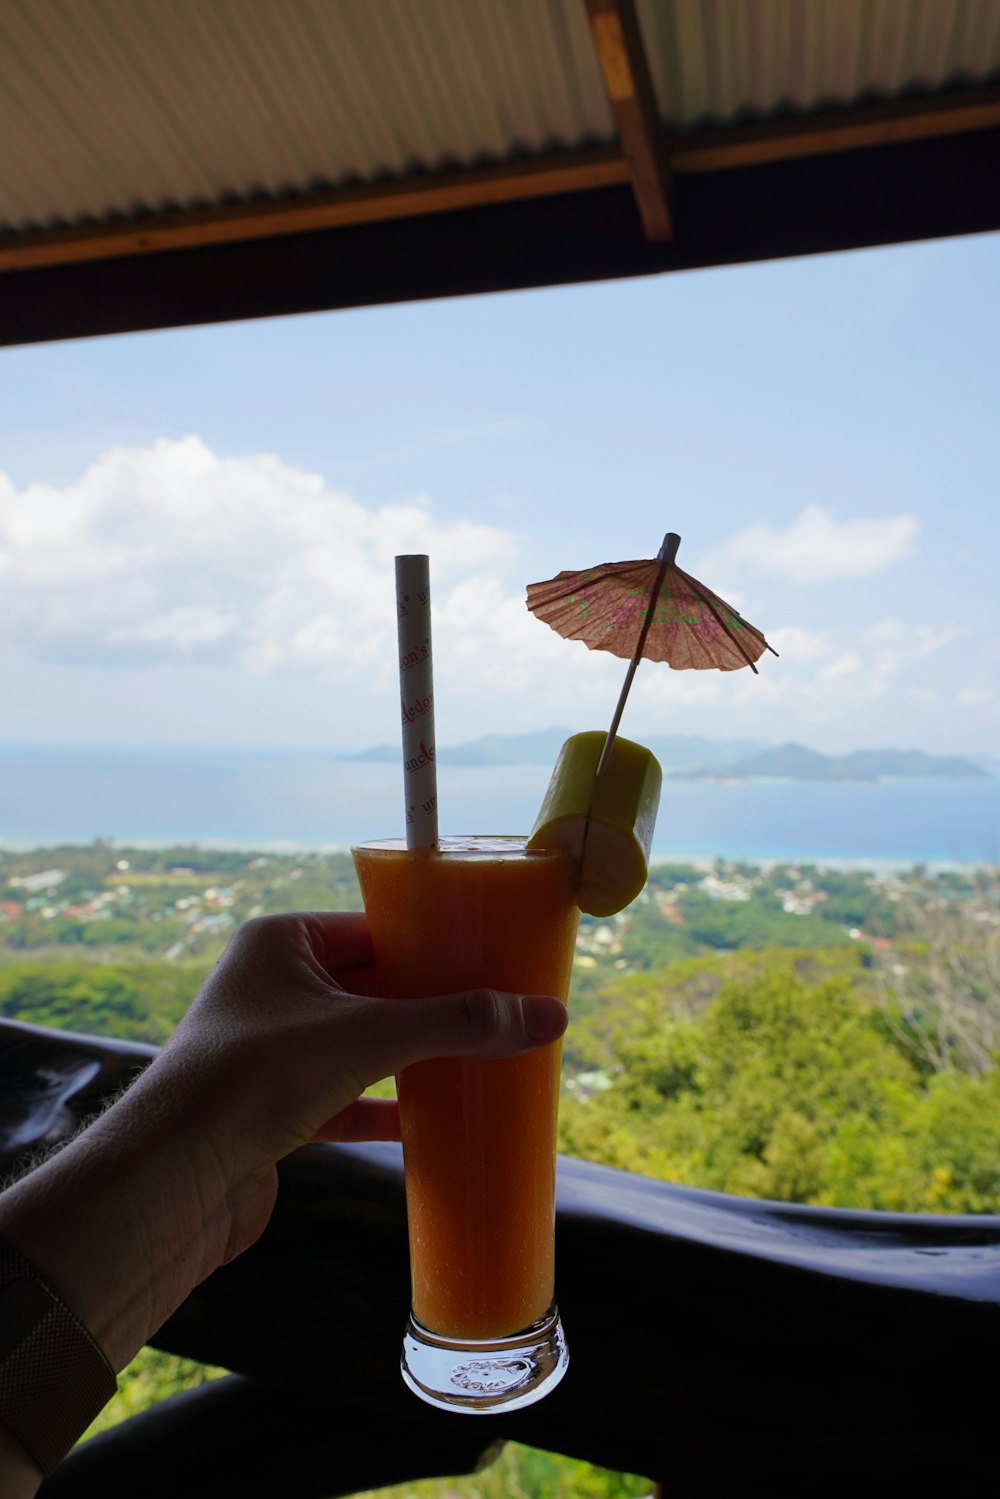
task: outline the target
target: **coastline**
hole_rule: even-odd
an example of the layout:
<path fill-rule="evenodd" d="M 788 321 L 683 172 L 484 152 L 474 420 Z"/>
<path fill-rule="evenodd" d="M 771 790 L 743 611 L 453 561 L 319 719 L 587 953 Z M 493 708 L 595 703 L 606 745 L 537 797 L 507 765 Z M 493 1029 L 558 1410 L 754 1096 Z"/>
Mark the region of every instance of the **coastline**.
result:
<path fill-rule="evenodd" d="M 649 870 L 685 864 L 707 873 L 719 862 L 728 865 L 746 864 L 763 871 L 781 867 L 815 867 L 823 870 L 864 871 L 881 878 L 919 868 L 931 874 L 997 869 L 1000 865 L 991 859 L 950 859 L 897 856 L 798 854 L 786 856 L 652 850 L 649 861 Z M 179 849 L 284 856 L 325 856 L 351 853 L 351 842 L 338 841 L 319 843 L 291 840 L 252 840 L 208 836 L 165 838 L 10 838 L 0 833 L 0 857 L 85 848 L 99 841 L 118 851 Z"/>
<path fill-rule="evenodd" d="M 403 827 L 400 767 L 387 763 L 332 761 L 326 753 L 276 757 L 249 751 L 236 755 L 171 752 L 70 755 L 5 752 L 0 759 L 0 850 L 24 852 L 33 848 L 87 844 L 102 839 L 117 846 L 162 847 L 181 845 L 280 852 L 339 852 L 364 839 L 397 836 Z M 945 870 L 1000 863 L 1000 779 L 897 778 L 871 782 L 729 781 L 668 781 L 662 790 L 652 862 L 709 864 L 717 858 L 766 866 L 778 863 L 889 870 L 924 865 Z M 546 766 L 449 767 L 439 777 L 442 833 L 526 831 L 531 826 L 549 780 Z"/>

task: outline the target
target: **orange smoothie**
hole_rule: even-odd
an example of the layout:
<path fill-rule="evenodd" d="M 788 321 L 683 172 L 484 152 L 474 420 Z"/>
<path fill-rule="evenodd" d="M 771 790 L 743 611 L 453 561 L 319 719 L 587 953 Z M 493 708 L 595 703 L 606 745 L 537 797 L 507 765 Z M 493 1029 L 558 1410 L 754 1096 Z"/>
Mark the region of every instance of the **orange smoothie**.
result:
<path fill-rule="evenodd" d="M 503 1337 L 530 1326 L 544 1315 L 553 1299 L 555 1136 L 561 1047 L 557 1044 L 517 1057 L 492 1060 L 447 1059 L 416 1064 L 404 1070 L 398 1081 L 405 1165 L 414 1317 L 441 1337 L 473 1340 Z M 525 852 L 523 838 L 442 839 L 437 850 L 407 850 L 400 841 L 363 845 L 353 851 L 384 992 L 406 999 L 482 986 L 522 993 L 551 993 L 567 1000 L 578 917 L 570 860 L 560 851 Z"/>

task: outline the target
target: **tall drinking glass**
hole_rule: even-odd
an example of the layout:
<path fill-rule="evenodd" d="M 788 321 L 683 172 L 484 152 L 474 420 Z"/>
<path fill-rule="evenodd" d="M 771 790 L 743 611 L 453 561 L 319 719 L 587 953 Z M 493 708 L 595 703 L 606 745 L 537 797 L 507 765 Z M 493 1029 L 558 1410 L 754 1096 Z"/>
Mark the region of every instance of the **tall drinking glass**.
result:
<path fill-rule="evenodd" d="M 410 1389 L 435 1406 L 473 1412 L 516 1409 L 543 1397 L 565 1373 L 567 1353 L 554 1297 L 554 1224 L 555 1142 L 561 1046 L 557 1043 L 517 1057 L 488 1060 L 453 1058 L 413 1064 L 398 1077 L 410 1242 L 412 1310 L 404 1341 L 402 1370 Z M 407 850 L 403 841 L 368 842 L 353 849 L 380 976 L 386 992 L 404 999 L 481 987 L 567 998 L 578 918 L 571 861 L 561 851 L 526 851 L 523 838 L 442 838 L 437 848 Z"/>

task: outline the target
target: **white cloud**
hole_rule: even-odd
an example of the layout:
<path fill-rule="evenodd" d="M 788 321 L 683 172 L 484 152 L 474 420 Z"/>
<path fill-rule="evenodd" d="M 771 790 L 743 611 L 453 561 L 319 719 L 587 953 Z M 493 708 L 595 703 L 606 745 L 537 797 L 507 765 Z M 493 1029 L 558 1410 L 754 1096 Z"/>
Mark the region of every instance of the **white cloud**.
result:
<path fill-rule="evenodd" d="M 962 631 L 958 626 L 950 623 L 937 627 L 926 625 L 909 625 L 895 617 L 887 617 L 860 633 L 860 649 L 875 673 L 890 674 L 906 666 L 922 661 L 960 638 Z"/>
<path fill-rule="evenodd" d="M 425 500 L 370 510 L 343 491 L 268 454 L 222 459 L 196 436 L 137 449 L 115 448 L 103 454 L 74 482 L 62 488 L 34 483 L 20 490 L 0 474 L 0 552 L 5 584 L 0 596 L 0 632 L 7 654 L 40 661 L 122 665 L 173 663 L 233 666 L 260 676 L 286 670 L 335 681 L 395 661 L 392 556 L 409 550 L 432 554 L 436 592 L 446 598 L 449 584 L 483 562 L 502 563 L 517 554 L 518 537 L 497 527 L 466 522 L 438 524 Z"/>
<path fill-rule="evenodd" d="M 861 657 L 852 651 L 839 654 L 835 659 L 824 666 L 819 673 L 819 680 L 826 681 L 855 675 L 864 667 Z"/>
<path fill-rule="evenodd" d="M 238 622 L 235 614 L 227 614 L 216 608 L 197 606 L 175 608 L 125 628 L 120 632 L 112 631 L 108 638 L 112 643 L 119 638 L 126 641 L 169 642 L 183 652 L 203 643 L 219 640 L 233 632 Z"/>
<path fill-rule="evenodd" d="M 218 669 L 258 679 L 297 679 L 330 694 L 331 737 L 349 740 L 360 719 L 379 713 L 392 721 L 397 691 L 393 557 L 401 551 L 427 552 L 433 559 L 435 674 L 439 734 L 455 742 L 482 730 L 482 723 L 511 730 L 545 721 L 598 726 L 609 722 L 626 663 L 562 639 L 528 612 L 521 589 L 508 593 L 500 579 L 504 565 L 518 556 L 523 538 L 502 528 L 470 522 L 440 523 L 426 499 L 376 509 L 269 454 L 222 459 L 196 437 L 109 451 L 66 488 L 35 484 L 18 491 L 0 474 L 0 554 L 11 557 L 0 594 L 0 658 L 61 668 Z M 349 704 L 350 724 L 346 729 L 337 705 Z M 184 700 L 169 711 L 184 714 Z"/>
<path fill-rule="evenodd" d="M 642 675 L 637 674 L 634 692 L 639 702 L 651 706 L 690 705 L 716 702 L 724 690 L 722 674 L 711 671 L 691 671 L 677 672 L 661 664 L 651 663 L 640 668 Z"/>
<path fill-rule="evenodd" d="M 982 686 L 970 686 L 960 689 L 957 694 L 957 701 L 964 706 L 982 706 L 996 701 L 999 695 L 996 686 L 986 685 Z"/>
<path fill-rule="evenodd" d="M 625 673 L 625 664 L 607 653 L 589 650 L 579 642 L 568 642 L 528 612 L 522 595 L 507 596 L 496 580 L 479 574 L 461 582 L 435 603 L 434 651 L 439 700 L 454 701 L 471 693 L 493 698 L 496 726 L 529 704 L 537 720 L 538 703 L 551 703 L 551 721 L 556 721 L 593 700 L 609 720 L 618 686 Z"/>
<path fill-rule="evenodd" d="M 361 722 L 393 723 L 397 689 L 392 557 L 400 551 L 428 552 L 433 560 L 435 672 L 439 739 L 454 743 L 480 732 L 562 723 L 575 728 L 607 725 L 625 674 L 625 661 L 560 637 L 526 610 L 522 591 L 504 583 L 504 566 L 520 557 L 525 538 L 493 525 L 438 522 L 428 498 L 377 508 L 269 454 L 224 459 L 195 437 L 135 449 L 112 448 L 66 487 L 34 484 L 18 489 L 0 473 L 0 655 L 8 669 L 61 680 L 88 666 L 119 669 L 89 674 L 88 681 L 135 681 L 144 672 L 177 682 L 178 702 L 162 705 L 164 722 L 184 715 L 188 668 L 199 668 L 201 682 L 216 675 L 235 702 L 239 677 L 261 679 L 261 689 L 243 686 L 255 705 L 315 685 L 334 739 L 379 737 Z M 896 616 L 840 628 L 799 625 L 793 617 L 767 635 L 781 659 L 765 654 L 759 673 L 680 672 L 643 663 L 622 726 L 630 738 L 675 729 L 808 737 L 809 726 L 840 726 L 932 690 L 940 695 L 939 717 L 961 699 L 970 710 L 988 714 L 991 676 L 980 647 L 977 669 L 949 670 L 947 650 L 961 638 L 955 625 L 911 625 Z M 825 516 L 812 533 L 842 542 L 871 521 L 837 524 Z M 783 537 L 802 540 L 813 523 L 801 518 Z M 724 555 L 731 561 L 750 552 L 731 542 Z"/>
<path fill-rule="evenodd" d="M 963 631 L 949 622 L 941 626 L 908 625 L 896 617 L 886 617 L 868 626 L 839 631 L 836 637 L 790 625 L 776 630 L 769 638 L 783 646 L 780 661 L 765 657 L 761 663 L 761 678 L 753 680 L 753 689 L 770 697 L 775 707 L 801 717 L 806 723 L 829 724 L 840 722 L 902 691 L 915 702 L 929 690 L 923 674 L 930 659 L 960 639 Z M 753 701 L 749 689 L 745 701 Z"/>
<path fill-rule="evenodd" d="M 770 644 L 780 657 L 791 662 L 812 661 L 827 655 L 831 649 L 830 638 L 826 633 L 815 632 L 796 625 L 789 625 L 768 633 L 767 638 Z"/>
<path fill-rule="evenodd" d="M 737 566 L 774 574 L 792 583 L 807 583 L 863 576 L 881 572 L 912 554 L 920 522 L 912 513 L 878 518 L 837 521 L 831 513 L 818 505 L 809 505 L 783 533 L 763 524 L 752 526 L 732 536 L 708 563 L 713 569 Z"/>

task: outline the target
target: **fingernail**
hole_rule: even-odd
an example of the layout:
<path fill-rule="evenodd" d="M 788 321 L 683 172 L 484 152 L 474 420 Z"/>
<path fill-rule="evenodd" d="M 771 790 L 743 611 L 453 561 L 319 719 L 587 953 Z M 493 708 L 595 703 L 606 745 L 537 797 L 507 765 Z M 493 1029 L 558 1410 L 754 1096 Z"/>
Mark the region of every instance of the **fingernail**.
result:
<path fill-rule="evenodd" d="M 530 1040 L 538 1042 L 553 1041 L 562 1035 L 566 1027 L 567 1019 L 566 1007 L 555 997 L 544 995 L 522 996 L 521 1006 L 525 1032 Z"/>

